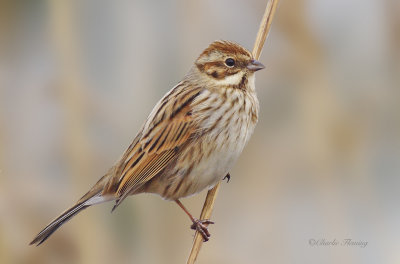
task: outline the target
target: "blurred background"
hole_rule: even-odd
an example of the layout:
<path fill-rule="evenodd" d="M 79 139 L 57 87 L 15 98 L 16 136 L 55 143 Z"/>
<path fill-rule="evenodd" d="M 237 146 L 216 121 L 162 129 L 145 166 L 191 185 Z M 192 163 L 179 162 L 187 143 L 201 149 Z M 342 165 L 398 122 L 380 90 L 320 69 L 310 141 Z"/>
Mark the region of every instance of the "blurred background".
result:
<path fill-rule="evenodd" d="M 93 207 L 70 221 L 39 248 L 28 246 L 32 238 L 50 221 L 84 194 L 122 154 L 157 101 L 184 76 L 203 49 L 215 39 L 233 40 L 251 49 L 266 5 L 265 0 L 149 1 L 38 1 L 1 1 L 0 8 L 0 263 L 186 263 L 194 233 L 189 229 L 190 221 L 180 208 L 153 195 L 144 194 L 129 198 L 111 215 L 111 203 Z M 213 213 L 212 239 L 201 248 L 199 263 L 400 263 L 400 258 L 400 176 L 400 2 L 393 0 L 299 0 L 280 2 L 272 28 L 260 59 L 267 67 L 258 73 L 256 82 L 261 108 L 260 119 L 256 131 L 233 170 L 229 184 L 223 183 Z M 341 242 L 345 239 L 367 242 L 367 246 L 311 246 L 310 239 Z M 182 201 L 195 215 L 199 216 L 205 196 L 205 192 Z"/>

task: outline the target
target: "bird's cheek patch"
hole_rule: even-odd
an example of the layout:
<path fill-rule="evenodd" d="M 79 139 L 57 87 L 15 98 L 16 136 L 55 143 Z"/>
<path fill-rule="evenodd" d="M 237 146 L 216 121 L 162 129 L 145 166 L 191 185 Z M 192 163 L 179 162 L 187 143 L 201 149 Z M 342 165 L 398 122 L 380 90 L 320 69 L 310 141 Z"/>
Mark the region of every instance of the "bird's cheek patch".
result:
<path fill-rule="evenodd" d="M 224 69 L 215 64 L 206 64 L 204 67 L 204 71 L 209 75 L 216 79 L 223 79 L 226 75 L 226 71 L 224 71 Z"/>

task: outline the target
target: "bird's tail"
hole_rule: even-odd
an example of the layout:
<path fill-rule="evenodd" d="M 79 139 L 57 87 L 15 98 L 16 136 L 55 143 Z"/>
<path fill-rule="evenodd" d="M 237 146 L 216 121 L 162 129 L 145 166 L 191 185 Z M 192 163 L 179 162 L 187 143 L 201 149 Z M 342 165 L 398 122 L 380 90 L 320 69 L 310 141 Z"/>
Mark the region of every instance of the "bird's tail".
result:
<path fill-rule="evenodd" d="M 68 209 L 55 219 L 42 230 L 30 243 L 31 246 L 35 244 L 38 246 L 48 239 L 50 235 L 52 235 L 56 230 L 73 217 L 83 210 L 93 205 L 114 199 L 111 197 L 106 197 L 102 195 L 102 191 L 108 179 L 108 174 L 99 180 L 92 188 L 92 189 L 83 196 L 75 205 Z"/>

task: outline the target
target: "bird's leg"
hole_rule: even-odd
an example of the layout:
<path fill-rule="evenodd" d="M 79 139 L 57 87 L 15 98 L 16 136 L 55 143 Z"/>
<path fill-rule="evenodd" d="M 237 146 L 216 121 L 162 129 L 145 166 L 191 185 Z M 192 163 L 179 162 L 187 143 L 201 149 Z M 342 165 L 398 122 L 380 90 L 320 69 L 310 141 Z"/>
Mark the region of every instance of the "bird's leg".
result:
<path fill-rule="evenodd" d="M 229 182 L 231 177 L 229 172 L 222 180 L 228 179 L 227 180 L 227 184 Z"/>
<path fill-rule="evenodd" d="M 189 217 L 193 223 L 191 226 L 191 229 L 198 231 L 202 236 L 203 237 L 203 241 L 205 242 L 209 240 L 210 234 L 208 230 L 208 226 L 209 224 L 213 224 L 215 223 L 209 220 L 200 220 L 192 216 L 190 213 L 179 200 L 175 200 L 175 201 L 183 210 Z"/>

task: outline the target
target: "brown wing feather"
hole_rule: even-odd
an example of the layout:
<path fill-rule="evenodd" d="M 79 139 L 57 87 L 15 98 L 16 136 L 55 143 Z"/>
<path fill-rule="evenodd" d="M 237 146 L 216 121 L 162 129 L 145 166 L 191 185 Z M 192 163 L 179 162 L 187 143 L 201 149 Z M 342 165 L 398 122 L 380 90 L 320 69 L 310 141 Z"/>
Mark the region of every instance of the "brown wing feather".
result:
<path fill-rule="evenodd" d="M 191 114 L 192 108 L 191 104 L 197 96 L 201 93 L 201 89 L 189 89 L 182 82 L 172 90 L 156 105 L 138 136 L 125 153 L 116 168 L 114 177 L 110 181 L 108 191 L 112 191 L 117 198 L 117 202 L 113 209 L 115 209 L 128 195 L 158 174 L 163 169 L 180 153 L 185 144 L 197 129 L 196 125 Z"/>

